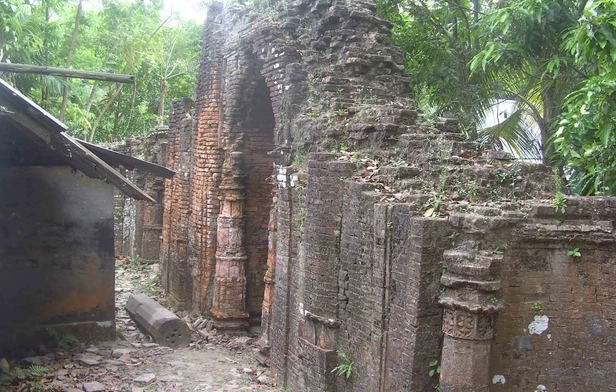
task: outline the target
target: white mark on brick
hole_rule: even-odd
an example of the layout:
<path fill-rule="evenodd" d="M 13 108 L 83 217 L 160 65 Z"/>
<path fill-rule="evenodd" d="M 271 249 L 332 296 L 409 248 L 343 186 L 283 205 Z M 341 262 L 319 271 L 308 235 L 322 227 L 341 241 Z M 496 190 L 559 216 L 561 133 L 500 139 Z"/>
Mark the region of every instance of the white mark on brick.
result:
<path fill-rule="evenodd" d="M 534 392 L 546 392 L 547 390 L 547 389 L 544 385 L 540 384 L 539 384 L 536 388 Z"/>
<path fill-rule="evenodd" d="M 499 383 L 504 385 L 506 382 L 506 380 L 504 376 L 502 375 L 495 375 L 492 380 L 492 383 L 495 384 L 499 384 Z"/>
<path fill-rule="evenodd" d="M 299 305 L 299 311 L 302 316 L 305 316 L 304 304 L 300 302 Z"/>
<path fill-rule="evenodd" d="M 289 85 L 285 85 L 284 88 L 286 92 L 290 87 Z"/>
<path fill-rule="evenodd" d="M 281 64 L 277 63 L 275 64 L 274 65 L 274 69 L 277 69 L 281 66 L 279 65 Z"/>
<path fill-rule="evenodd" d="M 536 315 L 535 317 L 534 315 L 534 321 L 529 324 L 528 329 L 530 334 L 535 334 L 540 335 L 545 331 L 548 329 L 549 320 L 548 316 L 540 316 Z"/>

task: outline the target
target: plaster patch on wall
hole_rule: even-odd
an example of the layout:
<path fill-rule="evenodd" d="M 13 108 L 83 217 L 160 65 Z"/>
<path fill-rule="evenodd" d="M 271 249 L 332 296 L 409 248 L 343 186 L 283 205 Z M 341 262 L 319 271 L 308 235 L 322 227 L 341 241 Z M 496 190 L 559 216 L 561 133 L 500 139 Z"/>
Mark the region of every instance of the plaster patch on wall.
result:
<path fill-rule="evenodd" d="M 546 392 L 547 390 L 547 389 L 544 385 L 540 384 L 539 384 L 536 388 L 534 392 Z"/>
<path fill-rule="evenodd" d="M 492 383 L 495 384 L 499 384 L 499 383 L 504 385 L 506 382 L 506 380 L 504 376 L 502 375 L 495 375 L 492 380 Z"/>
<path fill-rule="evenodd" d="M 543 315 L 545 316 L 534 316 L 534 321 L 529 324 L 528 329 L 530 334 L 535 334 L 540 335 L 545 331 L 548 329 L 549 320 L 548 316 Z"/>
<path fill-rule="evenodd" d="M 305 316 L 306 313 L 304 309 L 304 304 L 300 302 L 299 305 L 299 311 L 302 316 Z"/>

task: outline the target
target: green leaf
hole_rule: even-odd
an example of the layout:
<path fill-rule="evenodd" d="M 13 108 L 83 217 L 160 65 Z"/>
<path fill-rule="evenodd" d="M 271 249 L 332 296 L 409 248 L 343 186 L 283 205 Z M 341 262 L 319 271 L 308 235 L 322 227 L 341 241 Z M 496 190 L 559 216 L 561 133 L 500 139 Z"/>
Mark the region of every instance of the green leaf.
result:
<path fill-rule="evenodd" d="M 604 147 L 608 147 L 610 140 L 613 128 L 613 123 L 609 122 L 607 123 L 602 124 L 599 130 L 600 137 Z"/>

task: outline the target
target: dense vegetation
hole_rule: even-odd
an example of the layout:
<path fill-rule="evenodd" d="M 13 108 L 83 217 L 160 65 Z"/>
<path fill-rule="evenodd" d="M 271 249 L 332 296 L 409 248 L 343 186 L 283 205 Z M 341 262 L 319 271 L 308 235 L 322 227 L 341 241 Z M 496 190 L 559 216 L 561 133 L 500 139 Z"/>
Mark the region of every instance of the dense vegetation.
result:
<path fill-rule="evenodd" d="M 0 73 L 0 77 L 11 82 L 24 93 L 67 124 L 74 136 L 89 140 L 106 142 L 146 133 L 150 128 L 163 123 L 165 110 L 171 100 L 180 97 L 191 96 L 201 47 L 202 27 L 193 22 L 180 20 L 176 15 L 162 15 L 162 0 L 145 1 L 135 0 L 104 0 L 100 3 L 81 0 L 0 0 L 0 61 L 13 63 L 71 68 L 84 70 L 136 75 L 135 85 L 34 75 Z"/>
<path fill-rule="evenodd" d="M 616 3 L 612 0 L 391 0 L 377 0 L 381 15 L 394 23 L 394 39 L 405 51 L 408 71 L 412 77 L 420 106 L 429 113 L 459 117 L 467 136 L 493 144 L 508 142 L 521 156 L 538 157 L 559 170 L 575 192 L 586 194 L 612 194 L 616 180 L 616 134 L 614 127 L 616 117 Z M 515 101 L 514 111 L 500 124 L 487 128 L 481 127 L 481 119 L 493 104 L 504 100 Z M 539 138 L 532 136 L 533 127 L 538 130 Z"/>
<path fill-rule="evenodd" d="M 509 144 L 522 157 L 538 158 L 555 167 L 575 192 L 583 194 L 612 194 L 616 180 L 616 15 L 616 1 L 606 0 L 376 0 L 380 14 L 394 24 L 394 39 L 406 55 L 407 72 L 411 75 L 419 105 L 427 114 L 458 117 L 468 137 L 493 145 Z M 161 16 L 162 0 L 103 0 L 101 7 L 88 6 L 88 0 L 0 0 L 0 62 L 53 66 L 136 75 L 136 85 L 11 74 L 0 74 L 65 122 L 76 136 L 97 141 L 121 140 L 126 137 L 144 133 L 164 120 L 164 111 L 171 99 L 191 95 L 200 51 L 201 26 L 166 15 Z M 481 122 L 494 104 L 501 101 L 516 102 L 503 122 L 486 128 Z M 234 0 L 242 3 L 262 0 Z"/>

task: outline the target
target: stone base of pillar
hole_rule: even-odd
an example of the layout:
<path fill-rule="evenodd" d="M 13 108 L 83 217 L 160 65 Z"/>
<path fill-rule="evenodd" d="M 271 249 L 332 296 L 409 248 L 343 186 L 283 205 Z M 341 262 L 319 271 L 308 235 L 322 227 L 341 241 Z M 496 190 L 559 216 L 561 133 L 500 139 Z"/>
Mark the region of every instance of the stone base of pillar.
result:
<path fill-rule="evenodd" d="M 221 310 L 216 309 L 212 309 L 211 311 L 213 318 L 213 325 L 217 330 L 222 331 L 227 333 L 242 332 L 249 328 L 249 313 L 232 313 Z"/>
<path fill-rule="evenodd" d="M 254 344 L 259 350 L 256 356 L 257 361 L 262 365 L 265 366 L 269 367 L 270 365 L 270 345 L 263 341 L 263 338 L 259 338 Z"/>

